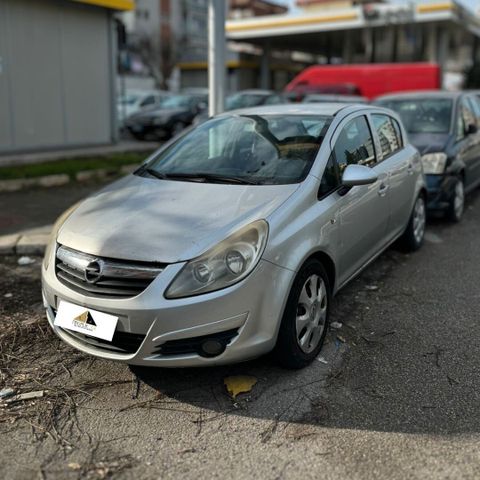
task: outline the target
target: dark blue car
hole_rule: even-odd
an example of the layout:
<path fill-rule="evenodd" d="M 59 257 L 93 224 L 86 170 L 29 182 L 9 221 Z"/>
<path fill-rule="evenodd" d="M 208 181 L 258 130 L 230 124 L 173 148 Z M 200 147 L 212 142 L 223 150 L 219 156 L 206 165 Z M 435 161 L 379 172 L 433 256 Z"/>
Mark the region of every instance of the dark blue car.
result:
<path fill-rule="evenodd" d="M 394 110 L 399 114 L 408 133 L 410 142 L 420 151 L 428 189 L 428 207 L 430 211 L 444 212 L 451 221 L 459 222 L 463 215 L 465 194 L 477 187 L 480 183 L 480 133 L 478 129 L 480 122 L 480 98 L 475 92 L 452 92 L 434 91 L 432 92 L 411 92 L 380 97 L 373 103 Z"/>

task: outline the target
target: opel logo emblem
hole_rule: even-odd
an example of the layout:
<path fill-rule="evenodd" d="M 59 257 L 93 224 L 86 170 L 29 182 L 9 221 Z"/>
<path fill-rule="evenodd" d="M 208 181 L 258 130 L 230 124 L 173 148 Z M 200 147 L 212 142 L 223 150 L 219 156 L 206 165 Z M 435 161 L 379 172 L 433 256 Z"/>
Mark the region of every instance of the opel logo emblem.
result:
<path fill-rule="evenodd" d="M 84 275 L 86 282 L 91 283 L 95 283 L 101 278 L 103 269 L 102 262 L 98 260 L 90 261 L 85 268 Z"/>

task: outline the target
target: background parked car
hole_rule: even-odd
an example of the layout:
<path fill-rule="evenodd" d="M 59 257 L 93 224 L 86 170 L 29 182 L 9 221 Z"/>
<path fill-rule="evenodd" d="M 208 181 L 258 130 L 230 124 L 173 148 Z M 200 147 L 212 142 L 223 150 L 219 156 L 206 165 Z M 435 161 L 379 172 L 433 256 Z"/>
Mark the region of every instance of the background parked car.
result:
<path fill-rule="evenodd" d="M 271 90 L 263 89 L 250 89 L 248 90 L 244 90 L 227 96 L 225 103 L 225 110 L 230 110 L 253 107 L 263 105 L 274 105 L 288 103 L 290 103 L 285 95 L 279 94 Z M 195 118 L 194 124 L 197 125 L 208 119 L 208 112 L 204 111 Z"/>
<path fill-rule="evenodd" d="M 343 95 L 313 94 L 309 94 L 303 99 L 302 103 L 325 103 L 329 102 L 340 103 L 356 103 L 363 104 L 369 102 L 365 97 L 354 95 Z"/>
<path fill-rule="evenodd" d="M 428 206 L 430 210 L 445 212 L 452 221 L 460 221 L 464 210 L 464 195 L 480 184 L 480 134 L 478 130 L 480 118 L 480 99 L 475 93 L 461 92 L 435 92 L 407 93 L 382 97 L 376 100 L 375 104 L 395 110 L 401 117 L 413 145 L 420 151 L 427 180 L 429 197 Z"/>
<path fill-rule="evenodd" d="M 173 95 L 167 99 L 159 106 L 138 112 L 127 119 L 125 123 L 128 130 L 135 138 L 140 139 L 154 138 L 155 139 L 167 139 L 176 135 L 192 123 L 195 116 L 207 109 L 208 96 L 201 94 L 181 94 L 179 95 Z"/>
<path fill-rule="evenodd" d="M 118 97 L 117 104 L 117 117 L 121 127 L 126 118 L 142 109 L 158 105 L 171 94 L 167 91 L 155 90 L 127 90 L 125 94 Z"/>

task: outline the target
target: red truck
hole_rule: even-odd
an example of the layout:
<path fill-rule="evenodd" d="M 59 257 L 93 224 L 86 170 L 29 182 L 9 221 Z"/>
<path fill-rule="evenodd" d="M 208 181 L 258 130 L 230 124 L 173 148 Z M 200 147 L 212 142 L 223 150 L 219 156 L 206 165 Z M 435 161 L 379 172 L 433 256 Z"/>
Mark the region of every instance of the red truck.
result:
<path fill-rule="evenodd" d="M 301 100 L 306 94 L 315 93 L 350 94 L 361 95 L 370 99 L 384 94 L 403 91 L 441 89 L 441 69 L 436 63 L 385 63 L 383 64 L 320 65 L 307 68 L 298 75 L 285 87 L 285 91 L 291 99 Z"/>

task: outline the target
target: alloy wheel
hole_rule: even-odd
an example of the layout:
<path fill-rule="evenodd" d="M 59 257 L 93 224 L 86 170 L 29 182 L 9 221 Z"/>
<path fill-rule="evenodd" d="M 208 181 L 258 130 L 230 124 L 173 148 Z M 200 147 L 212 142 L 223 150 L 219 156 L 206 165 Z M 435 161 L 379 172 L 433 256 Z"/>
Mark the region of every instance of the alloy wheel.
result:
<path fill-rule="evenodd" d="M 419 196 L 416 202 L 414 207 L 413 218 L 413 233 L 415 240 L 418 244 L 421 243 L 425 232 L 426 222 L 426 213 L 425 202 L 422 196 Z"/>
<path fill-rule="evenodd" d="M 463 182 L 460 180 L 458 180 L 455 186 L 454 199 L 454 212 L 456 217 L 459 218 L 462 216 L 464 210 L 464 206 L 465 198 Z"/>
<path fill-rule="evenodd" d="M 312 352 L 318 345 L 326 326 L 328 299 L 326 286 L 323 280 L 319 275 L 312 274 L 305 282 L 301 290 L 297 306 L 296 327 L 297 341 L 300 348 L 303 352 L 308 353 Z"/>

